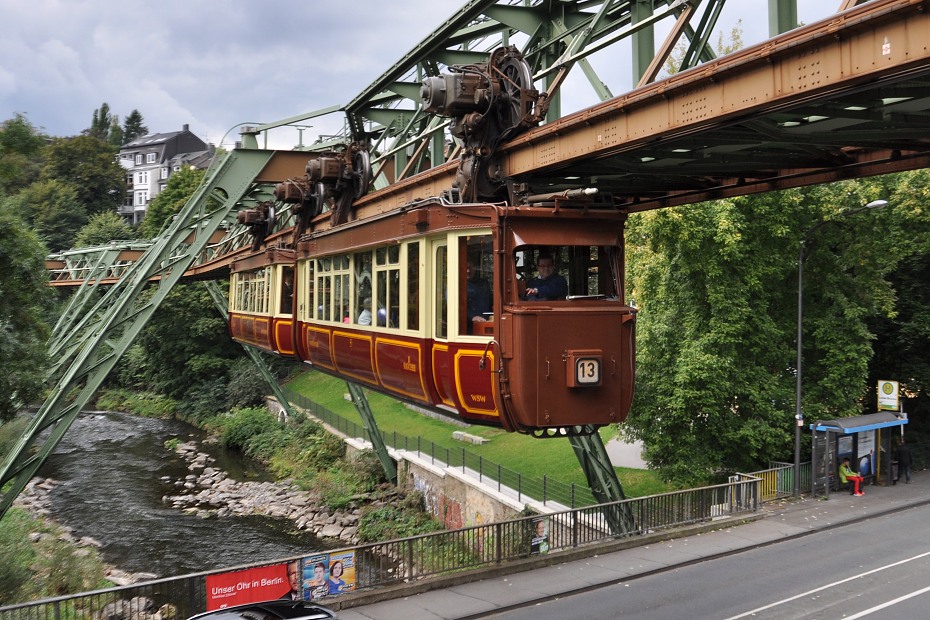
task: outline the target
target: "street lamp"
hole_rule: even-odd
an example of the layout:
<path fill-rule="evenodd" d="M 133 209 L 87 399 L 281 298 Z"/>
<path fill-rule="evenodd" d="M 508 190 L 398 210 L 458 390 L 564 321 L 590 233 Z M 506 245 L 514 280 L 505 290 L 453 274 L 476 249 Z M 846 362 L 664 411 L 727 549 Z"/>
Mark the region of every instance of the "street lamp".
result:
<path fill-rule="evenodd" d="M 794 455 L 793 493 L 796 498 L 800 495 L 800 453 L 801 429 L 804 423 L 801 401 L 802 389 L 802 332 L 803 310 L 803 267 L 806 256 L 806 245 L 813 233 L 824 225 L 837 220 L 826 220 L 818 223 L 806 231 L 800 245 L 798 265 L 797 342 L 796 380 L 795 442 Z M 860 207 L 840 212 L 839 216 L 846 217 L 867 210 L 884 207 L 889 203 L 885 200 L 876 200 Z"/>

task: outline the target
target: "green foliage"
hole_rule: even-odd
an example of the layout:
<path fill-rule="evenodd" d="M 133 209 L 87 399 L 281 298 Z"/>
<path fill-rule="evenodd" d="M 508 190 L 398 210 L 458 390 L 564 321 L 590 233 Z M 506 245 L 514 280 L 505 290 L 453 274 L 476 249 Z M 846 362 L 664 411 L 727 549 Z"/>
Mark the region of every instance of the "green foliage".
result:
<path fill-rule="evenodd" d="M 108 389 L 99 394 L 96 401 L 97 407 L 104 410 L 130 412 L 140 416 L 164 419 L 173 417 L 177 407 L 177 402 L 166 396 L 149 392 L 137 392 L 121 389 Z"/>
<path fill-rule="evenodd" d="M 363 508 L 361 512 L 358 528 L 359 541 L 363 543 L 383 541 L 413 536 L 442 530 L 442 526 L 431 519 L 427 513 L 421 509 L 413 509 L 402 506 L 380 506 Z"/>
<path fill-rule="evenodd" d="M 749 471 L 792 453 L 798 247 L 806 232 L 821 222 L 841 217 L 840 211 L 869 202 L 855 183 L 791 191 L 658 211 L 631 217 L 628 233 L 629 295 L 640 303 L 637 332 L 637 394 L 624 432 L 644 442 L 646 459 L 666 480 L 693 485 L 733 470 Z M 881 228 L 881 214 L 863 213 L 838 225 L 818 227 L 809 242 L 805 268 L 804 410 L 809 418 L 829 418 L 859 413 L 872 341 L 864 320 L 880 309 L 889 289 L 882 277 L 888 268 L 873 243 Z"/>
<path fill-rule="evenodd" d="M 20 438 L 25 432 L 29 424 L 29 419 L 24 416 L 19 416 L 5 422 L 0 421 L 0 463 L 5 457 Z"/>
<path fill-rule="evenodd" d="M 48 276 L 44 264 L 45 249 L 19 216 L 6 202 L 0 202 L 0 269 L 3 275 L 0 279 L 0 370 L 0 421 L 12 419 L 20 405 L 31 402 L 41 394 L 47 360 L 45 343 L 49 333 L 48 321 L 53 297 L 47 283 Z"/>
<path fill-rule="evenodd" d="M 235 448 L 245 451 L 247 445 L 251 439 L 267 432 L 271 429 L 275 429 L 275 439 L 277 439 L 277 431 L 279 426 L 273 415 L 265 409 L 255 408 L 244 408 L 231 411 L 222 418 L 222 429 L 219 436 L 220 444 L 226 447 Z"/>
<path fill-rule="evenodd" d="M 12 195 L 31 184 L 38 179 L 46 139 L 28 120 L 25 115 L 17 114 L 13 118 L 0 123 L 0 195 Z"/>
<path fill-rule="evenodd" d="M 140 137 L 147 135 L 149 131 L 148 127 L 144 123 L 142 115 L 137 109 L 133 109 L 130 114 L 125 117 L 122 129 L 122 144 L 127 144 Z"/>
<path fill-rule="evenodd" d="M 15 196 L 6 200 L 9 207 L 24 215 L 49 250 L 56 251 L 66 250 L 73 247 L 76 232 L 87 222 L 87 216 L 75 187 L 68 183 L 52 179 L 35 182 Z"/>
<path fill-rule="evenodd" d="M 256 368 L 251 359 L 243 358 L 234 362 L 230 370 L 228 383 L 226 387 L 226 396 L 225 401 L 228 408 L 239 407 L 255 407 L 263 404 L 265 395 L 269 393 L 269 386 L 263 375 Z"/>
<path fill-rule="evenodd" d="M 45 151 L 46 160 L 42 169 L 41 178 L 45 180 L 69 181 L 74 187 L 86 217 L 101 212 L 114 210 L 121 204 L 125 191 L 125 172 L 115 159 L 116 150 L 105 141 L 90 135 L 83 135 L 78 137 L 54 139 Z"/>
<path fill-rule="evenodd" d="M 97 554 L 63 541 L 61 530 L 57 527 L 32 518 L 24 511 L 18 508 L 11 508 L 0 522 L 0 605 L 3 605 L 83 592 L 105 586 L 103 564 Z"/>
<path fill-rule="evenodd" d="M 94 137 L 102 141 L 106 141 L 112 124 L 112 119 L 108 103 L 103 102 L 100 108 L 94 110 L 90 127 L 86 130 L 86 134 Z"/>
<path fill-rule="evenodd" d="M 146 238 L 153 238 L 157 236 L 165 224 L 180 211 L 199 186 L 205 174 L 205 170 L 183 168 L 170 177 L 166 186 L 151 202 L 147 208 L 145 217 L 140 227 L 140 234 Z"/>
<path fill-rule="evenodd" d="M 74 241 L 74 246 L 80 248 L 104 245 L 112 241 L 132 240 L 135 236 L 131 227 L 126 224 L 125 220 L 114 211 L 99 213 L 91 217 L 90 221 L 79 230 Z"/>

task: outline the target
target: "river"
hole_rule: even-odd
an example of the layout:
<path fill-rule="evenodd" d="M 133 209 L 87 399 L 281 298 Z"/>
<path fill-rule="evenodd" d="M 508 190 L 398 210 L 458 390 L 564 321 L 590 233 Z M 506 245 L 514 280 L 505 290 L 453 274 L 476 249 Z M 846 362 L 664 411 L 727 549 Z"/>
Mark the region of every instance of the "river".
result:
<path fill-rule="evenodd" d="M 52 493 L 51 519 L 72 529 L 77 537 L 89 536 L 103 543 L 101 553 L 107 563 L 126 571 L 154 573 L 161 578 L 304 554 L 325 548 L 319 539 L 306 532 L 296 532 L 290 522 L 262 517 L 205 519 L 173 509 L 162 503 L 162 496 L 180 492 L 165 477 L 175 480 L 182 479 L 189 473 L 185 462 L 174 452 L 165 447 L 165 441 L 175 437 L 183 441 L 204 439 L 203 432 L 183 422 L 139 417 L 123 413 L 91 412 L 78 417 L 40 471 L 40 475 L 59 481 Z M 202 446 L 202 450 L 218 459 L 216 465 L 238 480 L 263 480 L 263 471 L 216 447 Z"/>

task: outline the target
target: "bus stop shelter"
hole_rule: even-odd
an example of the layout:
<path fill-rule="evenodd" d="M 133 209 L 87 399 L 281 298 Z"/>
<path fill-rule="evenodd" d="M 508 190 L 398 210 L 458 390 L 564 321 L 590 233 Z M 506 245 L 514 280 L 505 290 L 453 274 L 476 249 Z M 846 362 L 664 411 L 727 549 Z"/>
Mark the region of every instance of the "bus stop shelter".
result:
<path fill-rule="evenodd" d="M 877 413 L 825 421 L 818 421 L 811 425 L 812 435 L 812 495 L 828 496 L 836 487 L 838 465 L 848 456 L 852 468 L 872 482 L 878 484 L 889 484 L 893 479 L 893 457 L 896 439 L 903 434 L 903 427 L 908 421 L 904 413 L 886 411 Z"/>

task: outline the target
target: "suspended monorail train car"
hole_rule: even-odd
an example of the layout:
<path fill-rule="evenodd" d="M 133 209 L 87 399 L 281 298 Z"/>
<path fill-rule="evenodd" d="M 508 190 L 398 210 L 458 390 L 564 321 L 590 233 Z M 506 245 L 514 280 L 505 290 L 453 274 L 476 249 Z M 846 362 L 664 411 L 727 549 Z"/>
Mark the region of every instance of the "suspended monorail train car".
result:
<path fill-rule="evenodd" d="M 306 178 L 278 185 L 276 199 L 295 205 L 301 222 L 288 250 L 269 249 L 233 264 L 230 292 L 232 335 L 239 341 L 284 355 L 294 355 L 309 366 L 410 402 L 472 422 L 543 436 L 589 433 L 597 427 L 625 420 L 633 395 L 635 309 L 624 302 L 624 213 L 594 191 L 573 194 L 500 197 L 504 185 L 485 172 L 490 164 L 483 144 L 495 144 L 534 119 L 530 72 L 523 58 L 509 47 L 494 51 L 488 64 L 424 83 L 425 109 L 454 117 L 452 133 L 467 145 L 453 192 L 388 208 L 373 194 L 354 211 L 351 202 L 364 196 L 371 178 L 366 153 L 360 145 L 309 161 Z M 257 212 L 245 216 L 264 232 Z"/>

